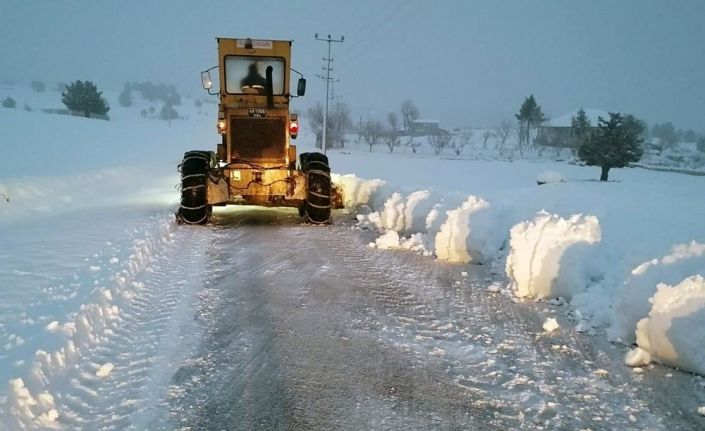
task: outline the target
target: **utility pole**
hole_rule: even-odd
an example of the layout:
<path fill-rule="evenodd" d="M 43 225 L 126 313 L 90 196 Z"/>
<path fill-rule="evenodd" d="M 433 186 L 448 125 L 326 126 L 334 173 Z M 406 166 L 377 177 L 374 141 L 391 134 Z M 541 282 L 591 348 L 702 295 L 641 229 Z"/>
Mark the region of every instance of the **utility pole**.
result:
<path fill-rule="evenodd" d="M 322 59 L 327 62 L 327 66 L 323 68 L 326 72 L 326 101 L 323 121 L 322 144 L 323 153 L 326 154 L 327 122 L 329 99 L 329 93 L 330 73 L 333 69 L 331 67 L 331 63 L 333 60 L 331 57 L 331 43 L 342 43 L 344 40 L 344 36 L 341 36 L 339 40 L 332 38 L 329 33 L 326 38 L 319 38 L 317 32 L 314 36 L 316 40 L 323 41 L 328 43 L 328 56 Z"/>

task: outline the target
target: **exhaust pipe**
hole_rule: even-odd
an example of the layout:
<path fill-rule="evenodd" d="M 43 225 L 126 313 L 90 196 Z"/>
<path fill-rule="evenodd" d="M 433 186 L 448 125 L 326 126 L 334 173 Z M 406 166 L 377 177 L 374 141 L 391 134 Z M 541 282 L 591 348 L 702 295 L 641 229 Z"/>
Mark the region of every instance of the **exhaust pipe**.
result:
<path fill-rule="evenodd" d="M 267 104 L 268 108 L 274 108 L 273 97 L 273 66 L 268 66 L 266 70 L 266 78 L 265 89 L 267 97 Z"/>

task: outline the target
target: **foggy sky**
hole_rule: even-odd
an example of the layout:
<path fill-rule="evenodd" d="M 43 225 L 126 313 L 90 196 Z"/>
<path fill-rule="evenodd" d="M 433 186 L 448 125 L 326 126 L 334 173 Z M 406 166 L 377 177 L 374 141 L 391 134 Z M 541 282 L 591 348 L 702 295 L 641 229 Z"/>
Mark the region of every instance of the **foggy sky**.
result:
<path fill-rule="evenodd" d="M 186 93 L 201 96 L 199 72 L 216 64 L 216 36 L 294 40 L 292 65 L 308 77 L 308 94 L 293 105 L 300 112 L 318 101 L 324 101 L 324 81 L 315 77 L 321 69 L 328 45 L 314 40 L 314 33 L 345 37 L 344 44 L 333 44 L 335 95 L 350 106 L 355 116 L 385 118 L 387 112 L 396 111 L 404 99 L 414 100 L 424 118 L 439 119 L 442 127 L 493 126 L 503 119 L 511 119 L 526 95 L 533 94 L 549 118 L 582 107 L 636 114 L 651 124 L 669 120 L 681 128 L 705 132 L 705 0 L 528 1 L 368 1 L 86 1 L 26 1 L 0 0 L 0 79 L 59 81 L 92 80 L 101 88 L 119 90 L 127 80 L 172 83 Z"/>

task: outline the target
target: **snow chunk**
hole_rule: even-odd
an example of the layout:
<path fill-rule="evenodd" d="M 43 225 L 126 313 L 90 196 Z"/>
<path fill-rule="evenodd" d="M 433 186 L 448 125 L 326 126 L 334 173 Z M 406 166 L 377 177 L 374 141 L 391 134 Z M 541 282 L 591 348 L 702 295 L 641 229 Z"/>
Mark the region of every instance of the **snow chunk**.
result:
<path fill-rule="evenodd" d="M 556 183 L 560 182 L 562 183 L 567 182 L 565 178 L 561 173 L 552 170 L 548 170 L 543 172 L 539 174 L 536 181 L 540 185 L 551 183 Z"/>
<path fill-rule="evenodd" d="M 54 429 L 59 427 L 57 422 L 59 415 L 55 405 L 53 396 L 47 392 L 42 392 L 35 397 L 30 392 L 25 385 L 23 380 L 19 378 L 9 380 L 9 391 L 6 405 L 12 405 L 12 410 L 6 411 L 6 416 L 1 418 L 2 424 L 8 427 L 7 429 Z"/>
<path fill-rule="evenodd" d="M 441 225 L 440 230 L 435 237 L 435 245 L 436 255 L 438 259 L 453 262 L 467 263 L 473 260 L 468 245 L 471 233 L 471 226 L 470 219 L 472 214 L 489 207 L 488 203 L 482 199 L 474 196 L 469 196 L 465 202 L 458 208 L 453 210 L 447 211 L 447 220 Z"/>
<path fill-rule="evenodd" d="M 47 324 L 45 328 L 49 331 L 51 332 L 55 332 L 59 330 L 59 322 L 57 321 L 53 321 L 48 324 Z"/>
<path fill-rule="evenodd" d="M 648 316 L 637 323 L 636 338 L 639 348 L 650 354 L 652 360 L 686 370 L 705 375 L 705 332 L 695 329 L 705 327 L 705 278 L 697 275 L 685 279 L 676 286 L 670 286 L 662 283 L 657 286 L 657 291 L 650 301 L 653 306 Z"/>
<path fill-rule="evenodd" d="M 400 238 L 398 232 L 394 231 L 395 230 L 390 230 L 383 235 L 379 237 L 375 240 L 375 244 L 377 248 L 382 249 L 396 249 L 400 248 Z"/>
<path fill-rule="evenodd" d="M 698 408 L 698 413 L 703 416 L 705 416 L 705 406 L 703 406 Z"/>
<path fill-rule="evenodd" d="M 332 183 L 341 190 L 343 197 L 343 203 L 346 208 L 353 208 L 357 206 L 371 204 L 375 195 L 382 187 L 386 185 L 385 181 L 379 179 L 367 180 L 361 179 L 354 175 L 350 174 L 346 175 L 332 174 L 331 177 Z"/>
<path fill-rule="evenodd" d="M 114 367 L 115 366 L 111 363 L 104 363 L 96 372 L 96 376 L 102 378 L 106 377 L 110 375 Z"/>
<path fill-rule="evenodd" d="M 560 328 L 560 326 L 555 318 L 547 318 L 543 325 L 543 329 L 548 332 L 552 332 Z"/>
<path fill-rule="evenodd" d="M 424 234 L 418 233 L 414 234 L 407 238 L 399 235 L 396 231 L 390 230 L 375 240 L 375 242 L 370 244 L 370 245 L 379 249 L 400 249 L 412 251 L 425 255 L 430 255 L 427 245 L 428 240 Z"/>
<path fill-rule="evenodd" d="M 618 294 L 613 310 L 612 323 L 608 333 L 610 340 L 620 340 L 629 344 L 634 343 L 636 339 L 634 331 L 639 320 L 646 317 L 651 308 L 650 299 L 656 291 L 658 283 L 664 283 L 672 285 L 680 282 L 686 277 L 698 274 L 705 276 L 705 245 L 694 241 L 689 244 L 680 244 L 673 246 L 671 253 L 659 259 L 653 259 L 643 263 L 632 270 L 631 275 Z"/>
<path fill-rule="evenodd" d="M 513 226 L 510 233 L 510 251 L 506 263 L 506 272 L 512 281 L 512 286 L 517 297 L 527 297 L 548 298 L 561 296 L 570 298 L 582 292 L 587 285 L 584 260 L 588 246 L 601 241 L 601 231 L 598 219 L 593 216 L 573 215 L 568 220 L 541 210 L 532 221 L 526 221 Z"/>
<path fill-rule="evenodd" d="M 638 347 L 637 347 L 632 350 L 628 352 L 625 356 L 624 360 L 626 365 L 633 367 L 637 367 L 649 364 L 651 362 L 651 358 L 650 354 L 646 351 Z"/>

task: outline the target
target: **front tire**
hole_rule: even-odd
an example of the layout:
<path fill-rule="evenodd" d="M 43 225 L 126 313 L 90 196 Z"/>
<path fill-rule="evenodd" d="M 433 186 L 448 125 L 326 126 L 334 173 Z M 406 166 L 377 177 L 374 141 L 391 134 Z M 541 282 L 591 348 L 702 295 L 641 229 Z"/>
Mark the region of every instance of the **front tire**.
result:
<path fill-rule="evenodd" d="M 207 190 L 208 172 L 213 165 L 214 167 L 215 153 L 207 151 L 189 151 L 184 154 L 183 160 L 179 167 L 181 172 L 181 201 L 179 209 L 177 213 L 177 221 L 187 224 L 198 224 L 202 225 L 208 222 L 212 213 L 212 206 L 208 204 Z"/>
<path fill-rule="evenodd" d="M 306 198 L 300 211 L 305 221 L 314 224 L 330 224 L 331 220 L 331 201 L 332 187 L 330 173 L 330 169 L 327 156 L 320 153 L 302 153 L 300 156 L 301 169 L 307 179 Z"/>

